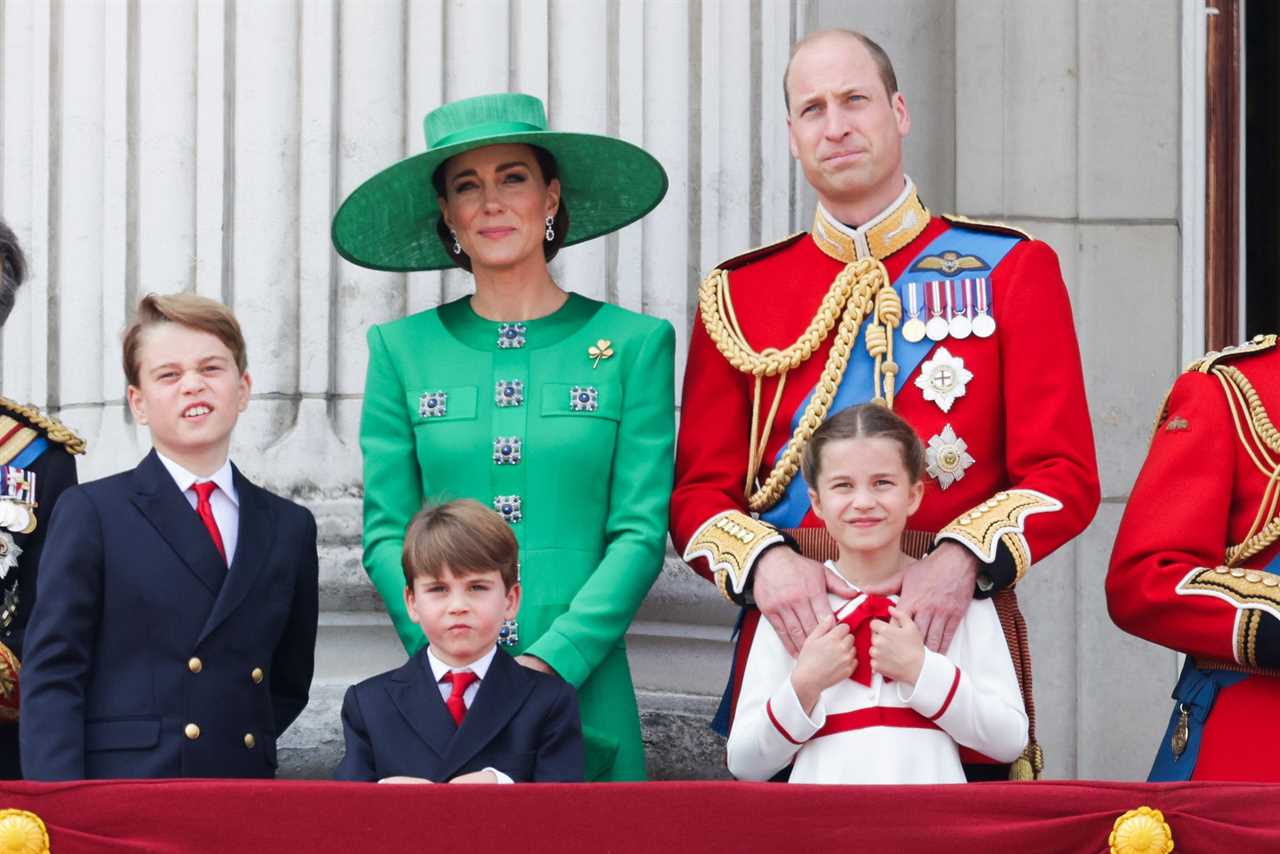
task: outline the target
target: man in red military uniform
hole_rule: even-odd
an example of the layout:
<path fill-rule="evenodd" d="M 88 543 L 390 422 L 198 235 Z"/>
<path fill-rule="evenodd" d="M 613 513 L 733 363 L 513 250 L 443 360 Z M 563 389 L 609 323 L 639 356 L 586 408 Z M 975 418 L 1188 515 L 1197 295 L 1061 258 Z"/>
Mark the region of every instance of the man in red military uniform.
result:
<path fill-rule="evenodd" d="M 1173 695 L 1175 702 L 1167 733 L 1159 745 L 1150 780 L 1223 780 L 1280 781 L 1280 748 L 1256 733 L 1280 711 L 1280 478 L 1280 438 L 1268 412 L 1280 410 L 1280 351 L 1272 334 L 1207 356 L 1193 363 L 1175 383 L 1159 415 L 1149 454 L 1133 489 L 1116 540 L 1106 584 L 1109 612 L 1117 625 L 1128 632 L 1188 655 Z"/>
<path fill-rule="evenodd" d="M 842 589 L 815 559 L 835 554 L 824 528 L 811 511 L 798 460 L 803 444 L 827 415 L 853 404 L 878 399 L 909 420 L 927 446 L 929 463 L 925 497 L 903 544 L 908 552 L 929 555 L 907 571 L 901 599 L 935 650 L 944 651 L 971 597 L 995 594 L 1015 642 L 1021 632 L 1011 588 L 1035 562 L 1081 532 L 1097 510 L 1099 487 L 1079 355 L 1067 293 L 1053 250 L 1014 229 L 929 214 L 903 170 L 901 149 L 911 121 L 887 55 L 864 35 L 826 30 L 797 44 L 784 79 L 791 147 L 820 202 L 812 230 L 725 262 L 703 282 L 686 371 L 672 510 L 672 537 L 686 560 L 734 602 L 758 606 L 744 613 L 734 671 L 736 681 L 761 613 L 794 653 L 820 618 L 831 611 L 826 594 Z M 1026 649 L 1013 651 L 1025 692 L 1030 688 Z M 970 778 L 1004 776 L 1008 769 L 989 769 Z M 1025 757 L 1038 767 L 1034 744 Z"/>

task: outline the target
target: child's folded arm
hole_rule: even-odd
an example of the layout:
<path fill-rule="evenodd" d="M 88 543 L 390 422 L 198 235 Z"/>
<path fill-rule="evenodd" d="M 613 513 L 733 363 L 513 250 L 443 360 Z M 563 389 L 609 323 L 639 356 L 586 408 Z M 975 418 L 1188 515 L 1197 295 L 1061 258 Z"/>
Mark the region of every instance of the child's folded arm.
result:
<path fill-rule="evenodd" d="M 925 661 L 915 685 L 898 683 L 898 693 L 902 701 L 946 731 L 957 743 L 1001 762 L 1012 762 L 1021 754 L 1027 743 L 1028 721 L 1005 638 L 992 606 L 985 601 L 970 608 L 958 632 L 947 657 L 926 649 Z"/>
<path fill-rule="evenodd" d="M 821 695 L 810 714 L 806 714 L 792 684 L 791 677 L 794 661 L 783 647 L 771 625 L 761 620 L 747 660 L 739 702 L 727 745 L 727 763 L 731 774 L 740 779 L 767 780 L 792 762 L 800 747 L 825 724 L 826 710 Z"/>

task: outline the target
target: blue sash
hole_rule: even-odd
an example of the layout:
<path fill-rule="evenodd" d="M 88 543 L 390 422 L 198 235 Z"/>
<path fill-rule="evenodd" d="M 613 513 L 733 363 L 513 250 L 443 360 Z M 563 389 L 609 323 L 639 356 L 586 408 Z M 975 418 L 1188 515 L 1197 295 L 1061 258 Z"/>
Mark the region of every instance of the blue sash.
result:
<path fill-rule="evenodd" d="M 1148 778 L 1148 782 L 1169 782 L 1190 780 L 1196 765 L 1205 723 L 1216 700 L 1218 692 L 1247 678 L 1250 674 L 1231 671 L 1199 669 L 1188 655 L 1173 694 L 1175 705 Z M 1188 712 L 1188 741 L 1183 753 L 1176 759 L 1173 754 L 1172 741 L 1183 708 Z"/>
<path fill-rule="evenodd" d="M 987 269 L 959 271 L 953 277 L 982 275 L 987 277 L 1022 238 L 998 233 L 968 229 L 954 225 L 927 245 L 908 265 L 893 285 L 903 303 L 905 321 L 907 310 L 906 284 L 945 278 L 937 269 L 916 270 L 917 262 L 926 255 L 936 255 L 949 250 L 983 259 Z M 854 405 L 873 400 L 874 361 L 861 340 L 855 343 L 848 364 L 829 411 L 829 415 Z M 778 528 L 798 527 L 809 509 L 808 485 L 798 471 L 775 506 L 760 515 L 761 519 Z M 893 358 L 900 366 L 895 385 L 895 392 L 900 392 L 906 382 L 938 343 L 926 338 L 916 343 L 905 341 L 900 324 L 893 336 Z M 813 393 L 812 389 L 792 416 L 791 429 L 793 435 Z M 921 318 L 927 318 L 922 292 Z"/>
<path fill-rule="evenodd" d="M 19 468 L 27 468 L 48 448 L 48 442 L 46 438 L 39 437 L 25 447 L 9 464 Z"/>

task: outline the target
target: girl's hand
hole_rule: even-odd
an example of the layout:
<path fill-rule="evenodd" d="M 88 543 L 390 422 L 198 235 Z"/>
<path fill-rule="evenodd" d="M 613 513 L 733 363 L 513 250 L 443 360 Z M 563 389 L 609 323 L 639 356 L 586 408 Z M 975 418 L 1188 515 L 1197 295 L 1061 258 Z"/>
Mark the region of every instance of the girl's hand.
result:
<path fill-rule="evenodd" d="M 407 776 L 390 776 L 378 780 L 377 783 L 396 784 L 432 784 L 431 780 L 423 778 Z"/>
<path fill-rule="evenodd" d="M 890 621 L 875 620 L 870 625 L 872 636 L 870 651 L 871 664 L 873 671 L 900 682 L 915 684 L 923 667 L 925 650 L 923 635 L 912 619 L 897 607 L 890 607 Z"/>
<path fill-rule="evenodd" d="M 847 625 L 836 621 L 832 614 L 822 618 L 814 630 L 804 641 L 791 677 L 793 687 L 807 716 L 811 713 L 822 690 L 837 684 L 850 677 L 857 665 L 857 660 L 853 638 Z"/>

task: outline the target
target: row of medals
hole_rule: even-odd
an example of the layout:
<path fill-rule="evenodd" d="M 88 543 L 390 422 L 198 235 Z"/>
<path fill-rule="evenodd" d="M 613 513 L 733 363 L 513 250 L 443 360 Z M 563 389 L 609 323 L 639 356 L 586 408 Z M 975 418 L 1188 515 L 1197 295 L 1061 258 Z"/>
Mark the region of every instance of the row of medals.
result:
<path fill-rule="evenodd" d="M 996 331 L 996 323 L 990 310 L 990 282 L 985 278 L 968 278 L 946 281 L 908 282 L 907 289 L 909 318 L 902 327 L 903 339 L 914 344 L 927 337 L 933 341 L 940 341 L 948 337 L 963 339 L 973 335 L 982 338 L 990 337 Z M 928 311 L 928 322 L 921 319 L 922 311 Z M 922 290 L 925 297 L 923 304 L 920 298 Z"/>

